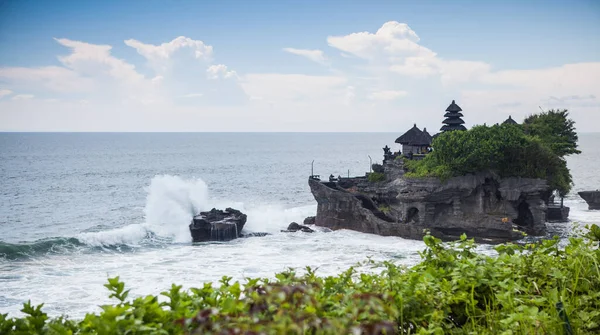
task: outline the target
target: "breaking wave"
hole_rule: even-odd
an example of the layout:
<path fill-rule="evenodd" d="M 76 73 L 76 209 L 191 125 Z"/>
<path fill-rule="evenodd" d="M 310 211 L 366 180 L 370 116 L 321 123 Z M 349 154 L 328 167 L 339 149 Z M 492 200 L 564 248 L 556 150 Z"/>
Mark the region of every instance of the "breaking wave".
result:
<path fill-rule="evenodd" d="M 10 260 L 22 259 L 39 255 L 102 250 L 129 251 L 141 247 L 158 247 L 173 243 L 191 243 L 191 237 L 188 226 L 194 215 L 201 211 L 209 210 L 214 207 L 219 208 L 233 207 L 247 214 L 248 219 L 243 231 L 277 233 L 293 221 L 301 223 L 306 216 L 313 215 L 316 211 L 316 205 L 288 208 L 272 204 L 268 205 L 248 206 L 243 203 L 224 200 L 210 199 L 207 184 L 201 179 L 184 179 L 178 176 L 164 175 L 156 175 L 146 189 L 147 195 L 144 210 L 144 222 L 102 231 L 80 233 L 76 236 L 45 239 L 29 243 L 19 243 L 15 244 L 0 242 L 0 257 Z"/>

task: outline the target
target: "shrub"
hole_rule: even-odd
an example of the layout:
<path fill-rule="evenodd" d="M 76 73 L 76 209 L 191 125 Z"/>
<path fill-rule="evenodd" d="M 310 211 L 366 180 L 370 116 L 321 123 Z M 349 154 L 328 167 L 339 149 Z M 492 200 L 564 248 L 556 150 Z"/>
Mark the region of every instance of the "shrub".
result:
<path fill-rule="evenodd" d="M 561 195 L 566 195 L 572 187 L 572 179 L 565 160 L 556 154 L 538 137 L 529 136 L 524 133 L 520 126 L 514 125 L 496 125 L 491 127 L 483 126 L 477 126 L 467 131 L 455 131 L 443 133 L 433 141 L 433 152 L 420 161 L 408 161 L 405 166 L 408 170 L 407 177 L 424 177 L 431 176 L 443 179 L 474 173 L 488 171 L 496 173 L 502 177 L 518 177 L 539 178 L 548 180 L 551 189 L 559 191 Z"/>
<path fill-rule="evenodd" d="M 373 165 L 372 163 L 372 168 L 373 172 L 382 173 L 384 173 L 384 168 L 382 164 L 374 163 Z"/>
<path fill-rule="evenodd" d="M 568 328 L 580 334 L 597 334 L 600 330 L 600 253 L 596 236 L 599 230 L 595 226 L 588 238 L 571 238 L 566 246 L 560 247 L 558 238 L 524 245 L 508 244 L 496 246 L 498 255 L 494 257 L 474 253 L 475 244 L 463 235 L 460 241 L 448 245 L 429 235 L 425 236 L 426 249 L 420 253 L 422 261 L 411 269 L 388 262 L 376 264 L 383 267 L 381 273 L 359 274 L 352 268 L 336 276 L 319 277 L 310 267 L 303 276 L 290 269 L 276 275 L 276 280 L 248 279 L 244 286 L 224 276 L 217 288 L 209 283 L 186 291 L 175 285 L 161 294 L 168 300 L 159 303 L 157 295 L 128 299 L 128 292 L 118 277 L 109 279 L 107 286 L 116 304 L 103 306 L 100 313 L 90 313 L 82 320 L 50 319 L 41 311 L 42 305 L 34 307 L 28 302 L 23 307 L 24 318 L 8 318 L 6 314 L 0 316 L 0 334 L 351 334 L 562 334 Z"/>
<path fill-rule="evenodd" d="M 391 207 L 387 205 L 386 205 L 383 204 L 378 206 L 378 210 L 384 213 L 384 214 L 388 214 L 391 210 Z"/>
<path fill-rule="evenodd" d="M 378 172 L 373 172 L 368 175 L 368 181 L 373 182 L 378 182 L 385 181 L 386 179 L 385 174 Z"/>

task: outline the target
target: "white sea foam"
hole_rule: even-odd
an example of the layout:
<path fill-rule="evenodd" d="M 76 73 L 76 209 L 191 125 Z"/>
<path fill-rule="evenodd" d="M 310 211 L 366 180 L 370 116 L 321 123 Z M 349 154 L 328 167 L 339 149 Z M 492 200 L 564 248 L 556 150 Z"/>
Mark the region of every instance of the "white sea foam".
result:
<path fill-rule="evenodd" d="M 192 241 L 188 226 L 196 213 L 214 208 L 223 209 L 227 207 L 233 207 L 247 214 L 248 220 L 243 231 L 275 233 L 286 228 L 289 223 L 293 222 L 302 223 L 307 216 L 314 215 L 316 211 L 316 205 L 287 208 L 278 204 L 260 205 L 247 205 L 241 202 L 218 199 L 210 199 L 208 187 L 201 178 L 185 179 L 178 176 L 166 175 L 157 175 L 151 180 L 150 184 L 146 189 L 147 195 L 144 210 L 145 221 L 106 231 L 84 233 L 77 236 L 80 241 L 93 246 L 105 246 L 125 244 L 130 245 L 136 245 L 150 235 L 169 240 L 175 243 L 188 243 Z"/>

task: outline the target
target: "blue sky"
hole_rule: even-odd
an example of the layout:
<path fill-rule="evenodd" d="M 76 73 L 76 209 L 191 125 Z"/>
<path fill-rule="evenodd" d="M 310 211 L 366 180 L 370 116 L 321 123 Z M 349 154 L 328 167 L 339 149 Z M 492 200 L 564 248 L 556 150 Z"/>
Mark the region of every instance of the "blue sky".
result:
<path fill-rule="evenodd" d="M 467 125 L 498 122 L 511 115 L 518 120 L 542 108 L 569 108 L 581 131 L 600 131 L 600 2 L 592 0 L 568 1 L 151 1 L 20 1 L 0 1 L 0 130 L 11 131 L 401 131 L 413 122 L 438 130 L 444 109 L 453 98 L 464 108 Z"/>

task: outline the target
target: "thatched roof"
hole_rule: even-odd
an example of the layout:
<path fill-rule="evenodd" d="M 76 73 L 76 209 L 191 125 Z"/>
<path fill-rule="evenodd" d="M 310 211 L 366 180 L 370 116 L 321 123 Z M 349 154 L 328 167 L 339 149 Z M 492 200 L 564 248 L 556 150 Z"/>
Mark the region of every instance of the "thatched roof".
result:
<path fill-rule="evenodd" d="M 467 130 L 465 126 L 461 125 L 445 125 L 439 130 L 443 131 L 447 131 L 462 130 Z"/>
<path fill-rule="evenodd" d="M 431 145 L 432 139 L 431 135 L 426 131 L 426 127 L 422 132 L 415 124 L 413 127 L 401 136 L 396 139 L 395 142 L 404 145 L 422 146 L 426 146 Z"/>
<path fill-rule="evenodd" d="M 457 125 L 466 123 L 461 119 L 459 118 L 454 118 L 448 117 L 450 118 L 446 118 L 442 123 L 450 125 Z"/>
<path fill-rule="evenodd" d="M 446 110 L 448 112 L 452 112 L 457 113 L 463 110 L 455 103 L 455 100 L 453 100 L 451 104 L 450 104 Z"/>
<path fill-rule="evenodd" d="M 422 132 L 418 138 L 417 138 L 408 144 L 410 145 L 417 146 L 430 146 L 432 142 L 432 137 L 427 131 L 425 127 Z"/>
<path fill-rule="evenodd" d="M 465 116 L 461 113 L 457 112 L 448 112 L 444 114 L 444 117 L 463 117 Z"/>
<path fill-rule="evenodd" d="M 519 124 L 514 120 L 512 119 L 511 115 L 509 115 L 509 118 L 502 123 L 505 124 Z"/>

